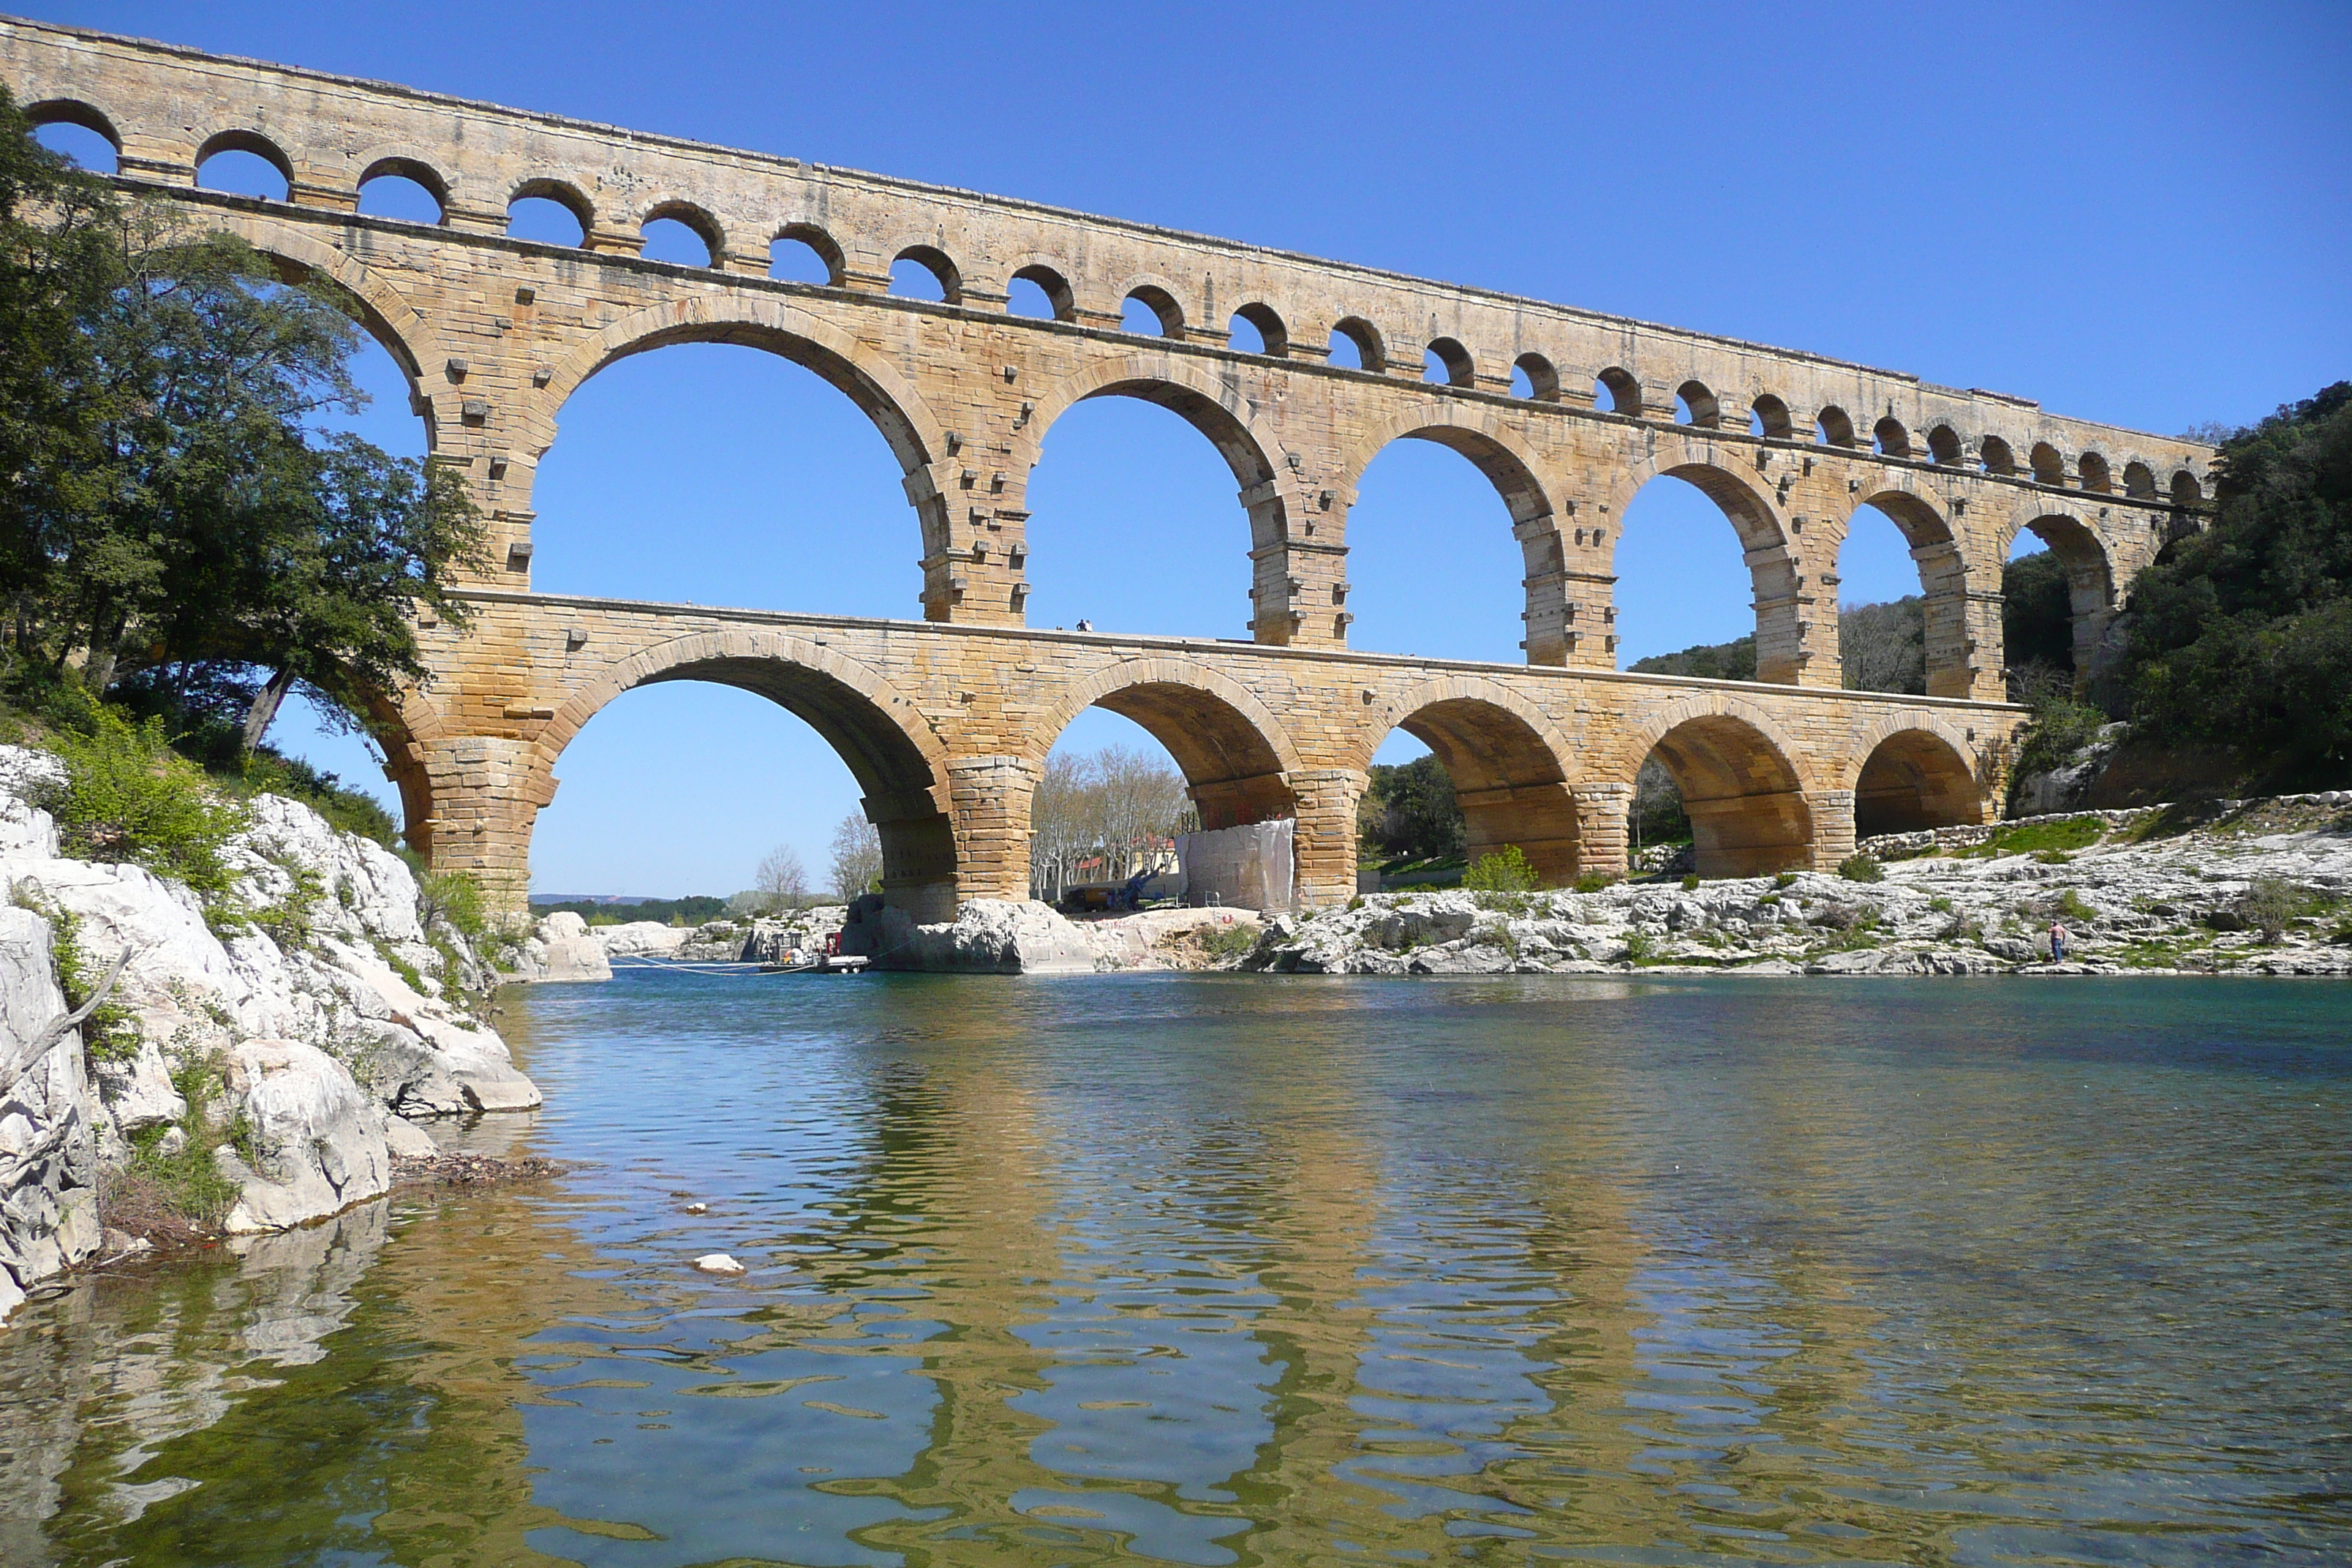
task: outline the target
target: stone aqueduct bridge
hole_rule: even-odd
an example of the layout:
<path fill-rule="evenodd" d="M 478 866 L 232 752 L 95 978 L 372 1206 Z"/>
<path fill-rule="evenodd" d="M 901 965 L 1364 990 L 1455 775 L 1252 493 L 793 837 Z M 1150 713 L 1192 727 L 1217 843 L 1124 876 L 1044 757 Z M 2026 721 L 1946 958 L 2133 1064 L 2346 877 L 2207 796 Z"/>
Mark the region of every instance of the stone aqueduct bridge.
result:
<path fill-rule="evenodd" d="M 494 521 L 494 552 L 471 631 L 426 627 L 434 679 L 380 714 L 415 843 L 520 899 L 532 826 L 569 738 L 615 694 L 652 680 L 713 679 L 766 694 L 814 723 L 850 763 L 882 833 L 889 896 L 932 919 L 967 897 L 1023 895 L 1030 789 L 1061 726 L 1089 703 L 1133 717 L 1170 747 L 1212 827 L 1297 813 L 1302 899 L 1324 903 L 1353 890 L 1355 806 L 1374 747 L 1397 724 L 1430 743 L 1456 782 L 1475 845 L 1519 843 L 1549 876 L 1622 866 L 1625 809 L 1637 767 L 1655 746 L 1688 799 L 1707 871 L 1834 862 L 1862 831 L 1978 818 L 1993 795 L 2019 713 L 2001 698 L 2000 569 L 2020 530 L 2038 532 L 2068 566 L 2078 655 L 2099 646 L 2124 584 L 2203 500 L 2209 448 L 2046 414 L 2030 401 L 1784 351 L 1141 225 L 44 25 L 0 21 L 0 76 L 37 121 L 82 124 L 117 148 L 119 180 L 247 237 L 287 272 L 336 285 L 407 374 L 436 459 L 457 466 Z M 873 621 L 532 595 L 532 477 L 572 390 L 617 358 L 688 341 L 751 344 L 809 366 L 871 416 L 898 459 L 920 549 L 920 621 Z M 1024 629 L 1026 481 L 1047 430 L 1081 398 L 1147 398 L 1198 427 L 1233 468 L 1253 641 L 1149 639 Z M 1402 437 L 1436 441 L 1466 456 L 1500 492 L 1525 558 L 1525 667 L 1442 663 L 1349 651 L 1346 527 L 1358 480 L 1383 447 Z M 1626 502 L 1655 475 L 1685 478 L 1723 508 L 1753 573 L 1759 683 L 1683 681 L 1616 673 L 1612 558 Z M 1927 604 L 1928 699 L 1841 691 L 1835 563 L 1852 517 L 1866 502 L 1908 536 Z M 199 190 L 199 165 L 226 149 L 257 153 L 287 178 L 285 201 Z M 415 180 L 440 201 L 438 225 L 359 215 L 361 185 L 383 174 Z M 507 237 L 509 205 L 550 196 L 580 219 L 578 247 Z M 674 217 L 703 238 L 708 267 L 644 259 L 643 226 Z M 775 240 L 805 242 L 829 271 L 822 286 L 769 277 Z M 943 301 L 890 295 L 892 266 L 911 258 L 938 278 Z M 1055 318 L 1008 313 L 1013 280 L 1037 283 Z M 1150 307 L 1159 335 L 1120 330 L 1129 298 Z M 1233 317 L 1255 326 L 1264 353 L 1232 346 Z"/>

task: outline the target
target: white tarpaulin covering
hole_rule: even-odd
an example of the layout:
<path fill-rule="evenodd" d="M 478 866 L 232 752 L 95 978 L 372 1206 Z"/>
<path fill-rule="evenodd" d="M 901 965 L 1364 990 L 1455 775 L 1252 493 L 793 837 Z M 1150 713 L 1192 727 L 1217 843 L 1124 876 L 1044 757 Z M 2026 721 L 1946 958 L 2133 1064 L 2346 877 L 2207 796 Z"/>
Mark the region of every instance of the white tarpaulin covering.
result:
<path fill-rule="evenodd" d="M 1293 907 L 1295 819 L 1287 817 L 1234 827 L 1180 836 L 1176 841 L 1185 903 L 1193 907 L 1218 906 L 1286 912 Z"/>

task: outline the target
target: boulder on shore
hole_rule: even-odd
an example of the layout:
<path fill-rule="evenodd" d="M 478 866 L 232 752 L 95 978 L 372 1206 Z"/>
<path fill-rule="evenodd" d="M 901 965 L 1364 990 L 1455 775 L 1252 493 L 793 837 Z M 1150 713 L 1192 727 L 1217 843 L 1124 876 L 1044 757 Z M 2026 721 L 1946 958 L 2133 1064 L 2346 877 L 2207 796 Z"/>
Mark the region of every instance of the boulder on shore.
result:
<path fill-rule="evenodd" d="M 98 1210 L 96 1138 L 90 1112 L 93 1102 L 78 1034 L 68 1029 L 42 1044 L 44 1036 L 68 1010 L 53 975 L 52 934 L 48 922 L 30 910 L 0 906 L 0 1320 L 5 1320 L 37 1281 L 79 1263 L 97 1250 L 102 1235 Z"/>
<path fill-rule="evenodd" d="M 596 942 L 608 960 L 614 957 L 669 955 L 688 939 L 688 930 L 650 920 L 588 928 L 590 936 Z"/>
<path fill-rule="evenodd" d="M 421 1115 L 535 1107 L 540 1096 L 497 1035 L 472 1016 L 462 988 L 488 973 L 460 931 L 429 915 L 409 867 L 378 843 L 335 829 L 308 805 L 269 795 L 243 803 L 244 826 L 221 849 L 237 881 L 212 904 L 143 867 L 61 858 L 56 823 L 41 804 L 65 777 L 59 758 L 30 748 L 0 745 L 0 874 L 16 907 L 0 906 L 0 1320 L 35 1282 L 86 1258 L 100 1245 L 100 1182 L 160 1130 L 169 1147 L 221 1145 L 243 1114 L 244 1129 L 215 1161 L 241 1184 L 229 1227 L 241 1232 L 299 1225 L 383 1193 L 388 1170 L 385 1110 Z M 118 1019 L 110 1040 L 92 1042 L 82 1029 L 43 1039 L 67 1010 L 57 979 L 58 943 L 68 933 L 89 982 L 122 968 L 108 1004 Z M 222 1080 L 223 1100 L 201 1113 L 181 1084 Z"/>
<path fill-rule="evenodd" d="M 574 911 L 560 910 L 539 921 L 531 937 L 519 945 L 500 978 L 522 983 L 604 981 L 613 978 L 606 948 L 591 933 L 584 919 Z"/>
<path fill-rule="evenodd" d="M 244 1152 L 224 1143 L 215 1152 L 215 1162 L 241 1184 L 242 1193 L 223 1227 L 232 1235 L 282 1229 L 388 1191 L 390 1164 L 384 1115 L 338 1061 L 312 1045 L 281 1038 L 241 1041 L 227 1053 L 225 1073 L 230 1110 L 241 1115 L 249 1136 Z"/>
<path fill-rule="evenodd" d="M 850 906 L 840 945 L 843 954 L 867 956 L 876 969 L 942 973 L 1056 974 L 1094 973 L 1097 966 L 1092 946 L 1069 921 L 1043 902 L 976 899 L 965 901 L 953 922 L 916 925 L 903 911 L 885 905 L 880 895 L 867 894 Z"/>

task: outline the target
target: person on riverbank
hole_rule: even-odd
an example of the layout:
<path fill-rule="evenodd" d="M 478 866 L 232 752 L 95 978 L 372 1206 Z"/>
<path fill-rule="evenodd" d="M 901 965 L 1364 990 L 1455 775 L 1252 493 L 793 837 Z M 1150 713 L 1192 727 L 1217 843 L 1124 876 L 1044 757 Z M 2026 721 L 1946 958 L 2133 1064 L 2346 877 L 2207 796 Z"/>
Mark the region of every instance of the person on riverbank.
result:
<path fill-rule="evenodd" d="M 2064 963 L 2066 943 L 2069 939 L 2069 933 L 2061 922 L 2053 921 L 2049 932 L 2052 963 Z"/>

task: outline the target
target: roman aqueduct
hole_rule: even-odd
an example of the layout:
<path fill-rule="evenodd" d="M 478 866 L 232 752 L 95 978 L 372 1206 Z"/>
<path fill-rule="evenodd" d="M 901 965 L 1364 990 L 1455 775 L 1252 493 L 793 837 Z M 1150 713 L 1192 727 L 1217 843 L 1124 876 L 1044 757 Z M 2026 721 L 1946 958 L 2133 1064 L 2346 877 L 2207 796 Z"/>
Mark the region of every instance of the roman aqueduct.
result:
<path fill-rule="evenodd" d="M 1209 827 L 1295 816 L 1301 900 L 1324 905 L 1354 890 L 1356 809 L 1374 749 L 1399 725 L 1429 744 L 1454 780 L 1475 847 L 1518 844 L 1550 879 L 1622 868 L 1633 776 L 1654 747 L 1683 787 L 1706 873 L 1833 864 L 1865 833 L 1979 819 L 1997 795 L 2019 710 L 2002 700 L 2001 567 L 2020 530 L 2034 530 L 2066 563 L 2078 651 L 2098 646 L 2126 584 L 2205 499 L 2210 449 L 2053 415 L 2020 398 L 1480 290 L 1028 204 L 46 25 L 0 21 L 0 76 L 37 122 L 82 125 L 115 149 L 117 181 L 244 236 L 292 277 L 331 280 L 404 371 L 436 459 L 457 466 L 494 522 L 494 557 L 469 630 L 425 626 L 435 678 L 378 715 L 411 839 L 437 867 L 471 869 L 519 903 L 533 826 L 568 741 L 615 695 L 656 680 L 717 680 L 767 696 L 813 724 L 853 769 L 884 842 L 887 897 L 924 919 L 970 898 L 1025 896 L 1029 795 L 1055 737 L 1089 704 L 1128 715 L 1170 748 Z M 691 341 L 751 344 L 811 368 L 871 417 L 898 459 L 920 542 L 919 621 L 534 595 L 532 479 L 573 390 L 621 357 Z M 1047 430 L 1079 400 L 1147 398 L 1195 426 L 1230 465 L 1246 526 L 1250 642 L 1026 627 L 1025 483 Z M 1525 562 L 1524 666 L 1433 661 L 1350 649 L 1347 529 L 1357 482 L 1385 446 L 1411 437 L 1463 453 L 1503 497 Z M 1656 475 L 1684 478 L 1717 501 L 1739 534 L 1755 586 L 1758 682 L 1696 681 L 1616 671 L 1612 561 L 1626 502 Z M 1850 521 L 1869 504 L 1906 535 L 1927 605 L 1927 697 L 1840 689 L 1836 563 Z M 257 153 L 284 176 L 284 200 L 200 189 L 198 169 L 221 151 Z M 439 204 L 437 224 L 361 215 L 360 188 L 384 175 L 415 181 Z M 551 197 L 579 220 L 576 247 L 509 237 L 511 202 Z M 709 251 L 701 267 L 644 258 L 645 225 L 681 221 Z M 825 282 L 771 278 L 776 240 L 811 247 Z M 911 259 L 938 279 L 936 300 L 890 293 L 892 267 Z M 1042 289 L 1051 320 L 1007 310 L 1015 279 Z M 1128 300 L 1148 307 L 1156 335 L 1122 329 Z"/>

